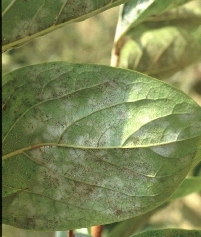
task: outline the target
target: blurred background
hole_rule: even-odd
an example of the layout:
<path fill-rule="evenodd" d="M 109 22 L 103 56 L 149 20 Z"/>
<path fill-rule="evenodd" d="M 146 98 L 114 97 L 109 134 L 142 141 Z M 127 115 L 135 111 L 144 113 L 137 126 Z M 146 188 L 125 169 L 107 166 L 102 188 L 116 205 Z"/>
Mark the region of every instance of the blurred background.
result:
<path fill-rule="evenodd" d="M 76 63 L 93 63 L 97 64 L 110 65 L 110 59 L 113 42 L 118 16 L 119 7 L 115 7 L 82 22 L 70 24 L 62 28 L 52 32 L 46 35 L 33 40 L 22 47 L 8 51 L 2 55 L 2 70 L 4 74 L 21 67 L 40 63 L 56 61 L 64 61 Z M 189 229 L 201 229 L 201 195 L 197 193 L 175 201 L 171 204 L 154 214 L 146 225 L 146 228 L 160 228 L 171 227 Z M 197 103 L 201 105 L 201 62 L 187 68 L 183 71 L 177 73 L 166 81 L 178 87 L 191 96 Z M 45 232 L 25 231 L 4 225 L 3 234 L 7 237 L 29 237 L 33 236 L 38 237 L 52 237 L 57 235 L 52 232 L 47 233 Z M 190 174 L 201 175 L 201 164 L 199 164 L 195 170 Z"/>

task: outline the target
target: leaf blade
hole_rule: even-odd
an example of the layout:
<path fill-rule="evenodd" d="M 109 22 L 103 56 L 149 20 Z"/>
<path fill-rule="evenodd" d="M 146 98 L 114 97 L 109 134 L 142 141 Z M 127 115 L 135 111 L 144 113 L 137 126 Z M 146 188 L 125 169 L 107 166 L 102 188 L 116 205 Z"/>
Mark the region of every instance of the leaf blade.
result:
<path fill-rule="evenodd" d="M 199 177 L 187 177 L 182 183 L 180 187 L 178 189 L 173 195 L 170 199 L 170 201 L 178 198 L 181 198 L 192 193 L 193 192 L 197 192 L 201 191 L 201 178 Z"/>
<path fill-rule="evenodd" d="M 3 213 L 5 223 L 22 228 L 45 230 L 58 230 L 73 229 L 118 221 L 142 214 L 158 206 L 166 200 L 178 187 L 187 174 L 194 159 L 200 139 L 200 107 L 183 93 L 164 83 L 139 73 L 105 66 L 72 64 L 58 62 L 26 67 L 7 75 L 14 78 L 4 84 L 3 97 L 4 108 L 3 112 L 4 128 L 4 136 L 3 153 L 8 156 L 3 161 L 4 208 Z M 167 127 L 162 127 L 162 122 L 154 133 L 150 124 L 147 129 L 146 124 L 153 120 L 153 127 L 155 127 L 155 118 L 161 118 L 163 123 L 164 116 Z M 136 130 L 138 140 L 130 137 Z M 168 113 L 174 113 L 173 120 L 169 119 Z M 147 132 L 149 139 L 145 139 L 143 130 Z M 176 128 L 172 121 L 178 119 Z M 155 116 L 148 120 L 147 115 L 152 116 L 152 112 Z M 174 131 L 175 136 L 169 136 Z"/>
<path fill-rule="evenodd" d="M 118 24 L 117 29 L 111 62 L 112 65 L 135 70 L 160 79 L 164 79 L 170 77 L 175 73 L 190 65 L 199 61 L 201 50 L 200 46 L 201 34 L 200 24 L 201 16 L 201 6 L 199 2 L 194 1 L 185 5 L 172 9 L 161 14 L 146 18 L 139 24 L 135 25 L 134 28 L 128 24 L 128 30 L 122 32 L 119 25 L 124 22 L 124 18 L 127 19 L 127 15 L 123 15 Z M 152 10 L 158 12 L 154 7 L 148 5 L 147 11 L 149 12 L 149 6 Z M 133 11 L 137 11 L 137 5 L 136 8 L 130 9 Z M 127 3 L 124 7 L 128 4 L 129 5 L 131 3 Z M 135 24 L 135 19 L 133 19 L 133 20 Z"/>
<path fill-rule="evenodd" d="M 159 230 L 152 230 L 144 232 L 134 235 L 133 236 L 133 237 L 137 236 L 135 237 L 147 237 L 155 235 L 153 236 L 157 237 L 162 236 L 167 237 L 165 236 L 170 237 L 174 237 L 176 235 L 180 235 L 186 237 L 194 236 L 196 237 L 200 237 L 201 235 L 201 231 L 197 230 L 192 230 L 176 229 L 163 229 Z"/>
<path fill-rule="evenodd" d="M 108 0 L 102 1 L 93 1 L 95 0 L 87 1 L 74 1 L 70 0 L 53 2 L 49 0 L 47 1 L 18 1 L 4 0 L 2 5 L 3 5 L 2 11 L 3 13 L 2 20 L 3 38 L 2 36 L 3 45 L 2 50 L 5 51 L 9 50 L 15 47 L 18 47 L 24 44 L 37 37 L 48 33 L 63 26 L 67 23 L 75 22 L 84 20 L 92 16 L 110 8 L 115 7 L 127 1 L 125 0 L 116 0 L 112 1 Z"/>
<path fill-rule="evenodd" d="M 124 4 L 120 17 L 120 23 L 119 27 L 120 29 L 117 33 L 119 34 L 117 38 L 119 39 L 125 35 L 131 28 L 133 28 L 142 22 L 145 21 L 149 20 L 152 16 L 156 17 L 157 16 L 172 9 L 173 8 L 178 7 L 188 2 L 190 2 L 190 0 L 172 1 L 165 2 L 161 2 L 157 0 L 151 1 L 145 1 L 139 2 L 135 0 L 132 0 Z"/>

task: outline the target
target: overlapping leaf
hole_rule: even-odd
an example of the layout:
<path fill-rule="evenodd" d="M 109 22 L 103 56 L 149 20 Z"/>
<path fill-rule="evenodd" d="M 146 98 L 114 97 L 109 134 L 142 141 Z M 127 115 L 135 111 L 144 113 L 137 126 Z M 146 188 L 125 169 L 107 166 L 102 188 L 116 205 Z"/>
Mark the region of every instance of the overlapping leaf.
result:
<path fill-rule="evenodd" d="M 50 32 L 62 26 L 67 23 L 79 21 L 86 19 L 92 16 L 105 10 L 121 4 L 127 1 L 125 0 L 64 0 L 54 1 L 48 0 L 44 1 L 38 1 L 24 0 L 20 1 L 14 0 L 3 0 L 2 5 L 2 23 L 3 33 L 2 37 L 3 47 L 3 52 L 17 46 L 19 46 L 31 40 L 32 39 Z"/>
<path fill-rule="evenodd" d="M 149 5 L 149 1 L 144 1 L 148 4 L 141 15 L 140 13 L 135 17 L 131 13 L 139 8 L 142 3 L 132 5 L 131 2 L 125 4 L 123 10 L 117 31 L 115 46 L 112 61 L 112 65 L 116 65 L 125 68 L 136 70 L 161 79 L 170 77 L 176 72 L 193 63 L 201 60 L 201 29 L 200 25 L 201 19 L 201 7 L 200 2 L 197 1 L 172 9 L 161 14 L 160 13 L 166 10 L 166 5 L 160 1 L 150 1 L 153 4 Z M 172 1 L 167 2 L 171 5 Z M 130 9 L 131 14 L 127 9 Z M 153 17 L 154 10 L 155 12 Z"/>
<path fill-rule="evenodd" d="M 3 222 L 20 228 L 44 230 L 65 230 L 119 221 L 147 212 L 158 206 L 170 197 L 185 177 L 194 162 L 194 158 L 197 151 L 201 135 L 201 109 L 196 103 L 183 93 L 164 83 L 136 72 L 103 66 L 72 64 L 57 62 L 23 68 L 6 75 L 3 91 Z"/>
<path fill-rule="evenodd" d="M 158 237 L 162 237 L 160 236 L 167 237 L 173 237 L 177 236 L 188 237 L 201 237 L 201 231 L 199 230 L 194 230 L 176 229 L 163 229 L 159 230 L 151 230 L 134 235 L 131 237 L 153 237 L 151 236 Z"/>

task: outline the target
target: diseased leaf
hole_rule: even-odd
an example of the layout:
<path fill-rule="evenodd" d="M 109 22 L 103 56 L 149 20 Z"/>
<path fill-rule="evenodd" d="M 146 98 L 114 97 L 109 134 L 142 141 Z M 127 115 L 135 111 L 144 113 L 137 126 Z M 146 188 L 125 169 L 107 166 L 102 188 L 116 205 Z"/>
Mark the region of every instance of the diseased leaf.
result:
<path fill-rule="evenodd" d="M 178 187 L 196 161 L 195 157 L 201 136 L 201 109 L 195 102 L 182 92 L 164 83 L 139 73 L 111 67 L 94 65 L 70 64 L 62 62 L 56 62 L 22 68 L 4 76 L 6 82 L 3 87 L 3 212 L 3 223 L 21 228 L 40 230 L 61 230 L 72 229 L 124 220 L 147 212 L 157 207 L 169 198 Z"/>
<path fill-rule="evenodd" d="M 84 20 L 90 17 L 103 11 L 126 2 L 126 0 L 64 0 L 54 1 L 48 0 L 44 1 L 23 0 L 19 1 L 15 0 L 3 0 L 2 5 L 2 27 L 3 31 L 2 40 L 3 46 L 2 50 L 5 51 L 15 47 L 17 47 L 37 37 L 48 33 L 62 26 L 67 23 L 75 22 Z"/>
<path fill-rule="evenodd" d="M 201 60 L 201 29 L 200 25 L 201 19 L 201 7 L 200 3 L 194 1 L 181 7 L 173 9 L 163 14 L 146 19 L 145 21 L 133 28 L 130 28 L 125 35 L 123 30 L 122 35 L 119 29 L 116 33 L 122 36 L 117 37 L 112 59 L 112 65 L 139 71 L 157 78 L 163 79 L 171 76 L 178 71 L 200 60 Z M 123 17 L 127 18 L 127 14 Z"/>
<path fill-rule="evenodd" d="M 115 227 L 105 236 L 110 237 L 127 237 L 134 233 L 145 225 L 148 221 L 151 216 L 156 212 L 160 210 L 160 208 L 163 208 L 165 204 L 178 198 L 181 198 L 191 193 L 201 191 L 201 177 L 187 177 L 182 183 L 180 186 L 173 195 L 173 196 L 160 206 L 142 215 L 134 217 L 130 219 L 125 220 L 121 222 L 116 223 Z"/>
<path fill-rule="evenodd" d="M 132 236 L 133 237 L 163 237 L 181 237 L 201 237 L 201 231 L 199 230 L 194 230 L 176 229 L 163 229 L 159 230 L 152 230 L 140 233 Z"/>

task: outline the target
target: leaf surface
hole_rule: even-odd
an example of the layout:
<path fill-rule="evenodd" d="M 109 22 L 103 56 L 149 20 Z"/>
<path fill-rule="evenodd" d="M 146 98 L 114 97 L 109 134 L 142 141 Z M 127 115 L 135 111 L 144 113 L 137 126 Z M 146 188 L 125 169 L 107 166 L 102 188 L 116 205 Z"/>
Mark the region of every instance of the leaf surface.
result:
<path fill-rule="evenodd" d="M 157 207 L 170 197 L 178 187 L 189 171 L 195 159 L 201 135 L 201 109 L 195 102 L 182 92 L 160 81 L 136 72 L 104 66 L 77 64 L 70 64 L 62 62 L 57 62 L 25 67 L 4 76 L 6 82 L 3 87 L 3 223 L 26 229 L 47 230 L 64 230 L 109 223 L 126 219 L 145 213 Z"/>
<path fill-rule="evenodd" d="M 75 22 L 84 20 L 92 16 L 110 8 L 114 7 L 126 2 L 126 0 L 62 0 L 56 1 L 46 0 L 40 1 L 24 0 L 20 1 L 14 0 L 3 0 L 2 5 L 2 26 L 3 32 L 2 36 L 3 50 L 4 51 L 8 50 L 14 47 L 17 47 L 37 37 L 48 33 L 62 26 L 67 23 Z"/>
<path fill-rule="evenodd" d="M 145 21 L 149 20 L 151 18 L 155 18 L 159 16 L 163 13 L 166 12 L 171 9 L 179 6 L 191 1 L 192 0 L 176 0 L 178 1 L 172 0 L 168 1 L 152 0 L 144 0 L 140 1 L 136 0 L 130 0 L 130 1 L 124 4 L 120 14 L 120 19 L 118 27 L 118 39 L 122 37 L 124 35 L 132 28 L 133 28 L 142 22 Z"/>
<path fill-rule="evenodd" d="M 182 183 L 180 186 L 172 196 L 172 197 L 160 206 L 156 208 L 151 211 L 139 216 L 136 216 L 130 219 L 125 220 L 121 222 L 116 223 L 116 224 L 111 231 L 110 229 L 109 233 L 107 233 L 107 237 L 127 237 L 141 229 L 148 221 L 150 217 L 162 208 L 164 208 L 164 204 L 168 204 L 170 201 L 174 201 L 175 199 L 184 197 L 185 196 L 194 192 L 198 192 L 201 191 L 201 178 L 199 177 L 187 177 Z M 110 224 L 113 225 L 115 224 Z"/>
<path fill-rule="evenodd" d="M 163 14 L 157 15 L 143 19 L 140 24 L 137 24 L 135 19 L 133 19 L 133 25 L 135 22 L 135 26 L 128 24 L 128 28 L 126 31 L 119 26 L 128 16 L 125 12 L 119 22 L 113 51 L 112 64 L 120 67 L 132 69 L 160 79 L 168 78 L 178 71 L 196 62 L 201 60 L 201 29 L 200 25 L 201 19 L 201 5 L 199 1 L 194 1 L 192 2 L 165 12 Z M 137 5 L 131 10 L 136 12 L 139 6 Z M 124 5 L 124 11 L 126 7 L 130 2 Z M 149 6 L 147 10 L 149 13 L 149 7 Z M 157 14 L 157 7 L 155 9 Z"/>
<path fill-rule="evenodd" d="M 201 177 L 187 177 L 182 183 L 180 186 L 170 199 L 170 201 L 178 198 L 181 198 L 190 194 L 194 192 L 200 192 L 201 190 Z"/>
<path fill-rule="evenodd" d="M 199 230 L 194 230 L 176 229 L 163 229 L 159 230 L 152 230 L 140 233 L 132 236 L 133 237 L 162 237 L 160 236 L 167 237 L 176 237 L 174 236 L 181 237 L 201 237 L 201 231 Z"/>

